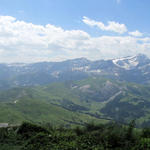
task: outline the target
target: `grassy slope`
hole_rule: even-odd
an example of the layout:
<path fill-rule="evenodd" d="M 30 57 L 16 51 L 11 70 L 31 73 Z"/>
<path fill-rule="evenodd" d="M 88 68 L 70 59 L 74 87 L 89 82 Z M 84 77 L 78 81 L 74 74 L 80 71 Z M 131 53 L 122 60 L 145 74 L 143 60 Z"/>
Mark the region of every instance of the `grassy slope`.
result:
<path fill-rule="evenodd" d="M 97 113 L 99 116 L 103 117 L 110 118 L 123 122 L 129 122 L 133 119 L 137 119 L 136 120 L 138 124 L 142 124 L 147 121 L 149 125 L 150 124 L 149 120 L 150 116 L 150 88 L 149 86 L 145 86 L 132 83 L 122 83 L 111 80 L 98 78 L 90 78 L 88 79 L 69 83 L 69 82 L 64 84 L 62 83 L 53 84 L 46 87 L 39 87 L 38 91 L 43 91 L 47 93 L 47 97 L 53 97 L 53 99 L 49 99 L 48 101 L 52 103 L 56 103 L 62 105 L 66 101 L 64 100 L 70 101 L 74 104 L 86 107 L 88 109 L 87 111 L 83 110 L 80 110 L 80 112 L 85 113 L 89 113 L 93 114 Z M 113 91 L 117 93 L 118 91 L 122 91 L 122 93 L 115 97 L 113 100 L 106 102 L 100 101 L 106 98 L 107 101 L 113 94 L 114 93 L 110 91 Z M 83 87 L 86 85 L 90 85 L 90 88 L 87 90 L 81 90 L 81 87 Z M 106 86 L 108 81 L 111 85 L 110 86 Z M 71 88 L 71 87 L 75 87 L 76 88 Z M 70 107 L 70 105 L 67 106 Z M 43 88 L 45 89 L 40 89 Z"/>
<path fill-rule="evenodd" d="M 17 88 L 9 90 L 10 91 L 0 92 L 0 99 L 1 103 L 0 108 L 0 122 L 19 122 L 23 120 L 27 120 L 39 122 L 43 121 L 47 122 L 51 122 L 55 124 L 80 124 L 91 121 L 91 120 L 104 121 L 88 115 L 89 113 L 93 115 L 97 113 L 97 116 L 111 118 L 117 120 L 123 121 L 128 121 L 136 118 L 138 123 L 141 124 L 145 121 L 149 121 L 150 113 L 149 109 L 150 105 L 150 87 L 131 83 L 122 83 L 111 80 L 99 78 L 89 78 L 85 80 L 61 83 L 56 83 L 45 86 L 41 86 L 26 88 L 17 89 Z M 121 93 L 113 98 L 116 93 L 121 91 Z M 16 101 L 16 103 L 13 102 Z"/>
<path fill-rule="evenodd" d="M 16 103 L 8 102 L 10 103 L 4 103 L 0 105 L 0 122 L 7 122 L 15 124 L 17 123 L 21 123 L 22 121 L 39 122 L 48 122 L 55 125 L 76 125 L 84 124 L 88 122 L 94 121 L 99 122 L 105 122 L 105 120 L 96 119 L 95 117 L 92 117 L 88 115 L 70 111 L 65 109 L 58 106 L 53 105 L 44 101 L 37 100 L 33 99 L 29 99 L 24 97 Z"/>

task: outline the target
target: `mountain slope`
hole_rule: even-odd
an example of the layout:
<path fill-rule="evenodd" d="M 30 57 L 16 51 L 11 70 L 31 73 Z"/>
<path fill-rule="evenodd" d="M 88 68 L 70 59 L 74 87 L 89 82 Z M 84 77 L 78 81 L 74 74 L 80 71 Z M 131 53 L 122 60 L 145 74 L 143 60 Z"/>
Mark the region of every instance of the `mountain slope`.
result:
<path fill-rule="evenodd" d="M 61 125 L 69 126 L 76 125 L 83 125 L 87 123 L 92 121 L 102 123 L 107 122 L 107 121 L 93 117 L 92 116 L 76 112 L 70 111 L 61 107 L 54 105 L 50 104 L 50 103 L 32 99 L 29 99 L 26 97 L 19 100 L 20 99 L 16 100 L 13 104 L 12 102 L 6 103 L 1 103 L 0 108 L 0 122 L 7 122 L 13 124 L 19 124 L 23 121 L 38 122 L 44 123 L 43 122 L 49 123 L 56 126 Z"/>
<path fill-rule="evenodd" d="M 74 80 L 78 80 L 85 79 L 89 77 L 93 77 L 95 76 L 108 78 L 112 79 L 116 79 L 122 81 L 133 82 L 143 84 L 149 84 L 150 82 L 150 59 L 144 55 L 140 54 L 139 55 L 130 57 L 119 58 L 119 59 L 108 60 L 90 61 L 84 58 L 69 60 L 61 62 L 42 62 L 31 64 L 0 64 L 0 68 L 1 72 L 0 77 L 0 89 L 6 89 L 14 87 L 25 86 L 45 85 L 50 83 L 67 81 Z"/>
<path fill-rule="evenodd" d="M 69 81 L 62 83 L 55 83 L 45 86 L 38 86 L 19 89 L 17 88 L 1 92 L 0 95 L 1 106 L 0 113 L 3 118 L 7 118 L 0 121 L 7 121 L 12 122 L 24 120 L 41 121 L 51 121 L 55 123 L 61 122 L 62 123 L 71 122 L 75 122 L 72 124 L 79 124 L 93 120 L 101 121 L 99 119 L 109 120 L 113 120 L 118 121 L 124 123 L 131 121 L 132 119 L 136 119 L 138 125 L 149 125 L 150 111 L 150 86 L 146 86 L 133 83 L 121 82 L 104 78 L 99 78 L 93 77 L 84 80 L 76 81 Z M 15 115 L 15 117 L 8 116 L 8 114 Z M 5 93 L 10 93 L 7 100 L 7 94 Z M 10 114 L 6 112 L 9 110 Z M 12 117 L 15 120 L 11 120 Z M 11 97 L 11 99 L 8 98 Z"/>

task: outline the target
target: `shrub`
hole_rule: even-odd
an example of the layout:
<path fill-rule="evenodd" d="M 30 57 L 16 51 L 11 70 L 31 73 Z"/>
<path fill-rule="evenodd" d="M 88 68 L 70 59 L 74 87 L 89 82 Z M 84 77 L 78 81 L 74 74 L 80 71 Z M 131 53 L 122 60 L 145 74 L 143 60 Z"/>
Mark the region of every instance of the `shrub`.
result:
<path fill-rule="evenodd" d="M 142 134 L 141 137 L 146 138 L 150 138 L 150 128 L 145 128 L 142 130 Z"/>
<path fill-rule="evenodd" d="M 27 139 L 36 134 L 40 132 L 45 133 L 49 133 L 49 131 L 42 127 L 37 125 L 26 122 L 24 122 L 18 129 L 17 134 L 21 135 L 24 139 Z"/>
<path fill-rule="evenodd" d="M 141 138 L 141 139 L 138 143 L 132 150 L 150 150 L 150 138 Z"/>

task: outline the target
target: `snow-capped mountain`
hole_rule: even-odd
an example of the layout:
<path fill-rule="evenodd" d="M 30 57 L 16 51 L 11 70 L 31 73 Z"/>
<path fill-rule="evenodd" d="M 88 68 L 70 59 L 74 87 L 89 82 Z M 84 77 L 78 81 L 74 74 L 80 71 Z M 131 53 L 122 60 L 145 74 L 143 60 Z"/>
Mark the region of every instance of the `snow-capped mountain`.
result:
<path fill-rule="evenodd" d="M 137 67 L 143 66 L 144 64 L 146 65 L 150 63 L 150 62 L 149 58 L 142 54 L 138 54 L 140 55 L 126 57 L 118 59 L 116 59 L 112 60 L 115 65 L 119 67 L 127 70 L 131 70 L 136 68 Z"/>
<path fill-rule="evenodd" d="M 86 78 L 90 76 L 100 76 L 123 81 L 134 82 L 143 84 L 147 84 L 150 83 L 150 59 L 146 56 L 142 54 L 138 54 L 140 55 L 126 57 L 117 59 L 107 60 L 92 61 L 85 59 L 87 58 L 82 58 L 64 61 L 62 62 L 40 62 L 32 64 L 0 64 L 0 88 L 4 88 L 20 86 L 42 85 L 58 81 L 77 80 Z"/>

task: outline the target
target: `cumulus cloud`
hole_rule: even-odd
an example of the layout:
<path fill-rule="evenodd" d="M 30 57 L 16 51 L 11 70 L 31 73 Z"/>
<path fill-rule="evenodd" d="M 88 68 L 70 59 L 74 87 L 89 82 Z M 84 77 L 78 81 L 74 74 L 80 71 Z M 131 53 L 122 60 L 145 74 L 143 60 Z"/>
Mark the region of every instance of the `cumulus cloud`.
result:
<path fill-rule="evenodd" d="M 0 62 L 26 62 L 49 61 L 61 61 L 66 59 L 70 59 L 82 57 L 85 57 L 92 60 L 101 59 L 107 59 L 125 56 L 130 55 L 134 55 L 140 53 L 148 54 L 150 57 L 150 37 L 140 38 L 142 37 L 126 36 L 108 36 L 92 37 L 87 33 L 81 30 L 64 30 L 63 28 L 54 26 L 55 25 L 48 24 L 44 26 L 42 25 L 37 25 L 17 20 L 16 18 L 9 16 L 0 16 Z"/>
<path fill-rule="evenodd" d="M 127 32 L 127 27 L 123 24 L 117 23 L 119 22 L 110 21 L 109 20 L 108 25 L 104 25 L 104 23 L 103 22 L 99 22 L 91 19 L 85 16 L 84 16 L 82 21 L 86 24 L 90 26 L 95 26 L 102 30 L 107 31 L 111 31 L 122 34 L 123 33 Z"/>
<path fill-rule="evenodd" d="M 143 33 L 142 33 L 137 30 L 133 32 L 129 32 L 129 35 L 136 36 L 134 37 L 139 37 L 143 36 Z"/>

